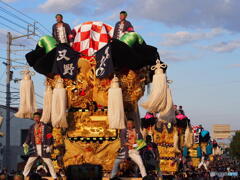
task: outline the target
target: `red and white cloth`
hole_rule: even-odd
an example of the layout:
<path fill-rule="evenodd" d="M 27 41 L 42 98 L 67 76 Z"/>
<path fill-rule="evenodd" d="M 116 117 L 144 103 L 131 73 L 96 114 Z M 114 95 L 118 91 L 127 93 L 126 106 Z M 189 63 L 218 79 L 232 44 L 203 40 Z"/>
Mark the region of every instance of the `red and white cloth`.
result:
<path fill-rule="evenodd" d="M 91 56 L 97 51 L 106 45 L 113 35 L 114 29 L 112 26 L 102 23 L 104 22 L 93 21 L 89 21 L 91 22 L 86 22 L 74 27 L 73 32 L 74 38 L 73 49 L 85 55 L 90 56 Z"/>
<path fill-rule="evenodd" d="M 202 127 L 198 125 L 194 126 L 192 126 L 193 132 L 195 134 L 197 134 L 198 129 L 200 129 Z"/>

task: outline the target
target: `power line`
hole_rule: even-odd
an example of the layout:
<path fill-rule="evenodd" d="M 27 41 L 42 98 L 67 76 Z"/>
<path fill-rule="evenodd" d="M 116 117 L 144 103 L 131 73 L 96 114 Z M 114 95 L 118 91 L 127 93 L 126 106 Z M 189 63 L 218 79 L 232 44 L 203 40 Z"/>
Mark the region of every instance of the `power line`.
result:
<path fill-rule="evenodd" d="M 6 60 L 6 58 L 2 57 L 0 57 L 0 59 Z"/>
<path fill-rule="evenodd" d="M 4 17 L 0 15 L 0 18 L 4 19 L 4 20 L 13 24 L 25 30 L 28 30 L 26 28 L 12 21 L 7 18 Z"/>
<path fill-rule="evenodd" d="M 40 26 L 44 28 L 47 32 L 51 34 L 51 33 L 48 28 L 47 28 L 44 26 L 39 22 L 38 22 Z"/>
<path fill-rule="evenodd" d="M 0 82 L 3 78 L 4 73 L 6 73 L 6 71 L 3 71 L 1 75 L 0 80 Z"/>
<path fill-rule="evenodd" d="M 8 25 L 4 23 L 0 22 L 0 24 L 14 31 L 15 32 L 19 33 L 19 34 L 23 35 L 23 33 L 19 31 Z"/>
<path fill-rule="evenodd" d="M 9 15 L 27 24 L 32 24 L 28 22 L 14 14 L 7 10 L 1 7 L 0 6 L 0 11 L 4 12 L 4 13 Z"/>
<path fill-rule="evenodd" d="M 33 18 L 27 15 L 21 11 L 13 7 L 7 3 L 6 3 L 1 0 L 0 1 L 0 2 L 10 8 L 24 16 L 36 22 L 43 28 L 48 32 L 51 34 L 52 33 L 48 30 L 49 29 L 44 26 L 44 25 L 37 21 Z"/>
<path fill-rule="evenodd" d="M 24 65 L 28 65 L 25 63 L 12 60 L 12 62 L 17 64 Z"/>

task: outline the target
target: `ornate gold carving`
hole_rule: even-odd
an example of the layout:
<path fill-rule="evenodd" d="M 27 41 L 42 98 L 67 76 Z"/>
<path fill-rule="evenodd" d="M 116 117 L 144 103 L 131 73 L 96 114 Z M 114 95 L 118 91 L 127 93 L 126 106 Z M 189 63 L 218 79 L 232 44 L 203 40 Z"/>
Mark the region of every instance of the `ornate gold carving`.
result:
<path fill-rule="evenodd" d="M 75 80 L 64 79 L 64 86 L 67 92 L 68 107 L 73 109 L 68 113 L 67 118 L 69 126 L 65 131 L 64 136 L 61 130 L 57 129 L 54 129 L 53 134 L 55 141 L 54 145 L 55 149 L 52 155 L 53 159 L 54 159 L 62 155 L 62 151 L 57 147 L 65 147 L 65 152 L 62 164 L 60 165 L 58 161 L 54 161 L 54 166 L 58 169 L 62 168 L 63 163 L 65 167 L 69 165 L 86 163 L 101 164 L 104 170 L 111 170 L 114 159 L 117 151 L 120 146 L 119 140 L 109 141 L 105 141 L 102 143 L 95 142 L 87 143 L 79 141 L 77 142 L 70 142 L 67 137 L 83 137 L 87 138 L 94 137 L 103 137 L 108 138 L 117 136 L 117 131 L 109 128 L 109 124 L 106 117 L 107 115 L 107 110 L 98 110 L 99 105 L 103 107 L 107 106 L 108 98 L 108 91 L 112 78 L 104 79 L 97 79 L 95 75 L 95 70 L 96 62 L 94 57 L 81 57 L 78 62 L 79 72 Z M 137 101 L 143 96 L 145 88 L 145 82 L 146 70 L 134 71 L 130 70 L 126 73 L 117 73 L 123 93 L 124 106 L 126 110 L 137 112 Z M 47 79 L 47 82 L 53 87 L 55 86 L 55 82 L 61 77 L 56 75 L 53 79 Z"/>
<path fill-rule="evenodd" d="M 76 142 L 72 143 L 67 138 L 65 141 L 66 150 L 67 150 L 64 157 L 64 164 L 65 166 L 81 164 L 85 163 L 98 164 L 102 165 L 104 170 L 109 171 L 112 169 L 113 163 L 117 153 L 118 148 L 119 150 L 120 144 L 119 140 L 112 141 L 106 141 L 101 144 L 99 143 L 92 143 Z"/>

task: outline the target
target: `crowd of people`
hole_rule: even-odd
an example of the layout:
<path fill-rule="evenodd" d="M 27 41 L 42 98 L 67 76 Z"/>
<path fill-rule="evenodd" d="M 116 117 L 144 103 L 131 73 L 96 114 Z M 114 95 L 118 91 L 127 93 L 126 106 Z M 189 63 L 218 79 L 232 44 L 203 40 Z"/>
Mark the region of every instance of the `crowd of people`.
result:
<path fill-rule="evenodd" d="M 240 161 L 236 160 L 233 159 L 229 157 L 225 157 L 224 155 L 219 155 L 221 156 L 215 156 L 213 160 L 211 161 L 210 162 L 208 158 L 206 162 L 207 168 L 203 167 L 205 166 L 198 167 L 194 167 L 191 162 L 192 161 L 184 161 L 182 165 L 183 166 L 180 166 L 181 169 L 176 173 L 175 178 L 180 180 L 183 179 L 204 179 L 202 180 L 209 179 L 216 179 L 216 180 L 224 178 L 225 179 L 229 179 L 227 178 L 234 179 L 239 179 L 239 175 L 240 169 L 239 164 L 240 166 Z"/>
<path fill-rule="evenodd" d="M 227 157 L 225 157 L 219 156 L 215 158 L 215 160 L 210 162 L 209 165 L 209 170 L 212 172 L 240 172 L 240 162 L 238 160 L 229 158 Z"/>
<path fill-rule="evenodd" d="M 9 172 L 8 171 L 7 169 L 3 169 L 0 174 L 0 180 L 24 180 L 24 176 L 21 171 L 17 172 L 13 170 Z M 44 180 L 41 175 L 35 172 L 34 172 L 30 174 L 29 179 L 30 180 Z"/>

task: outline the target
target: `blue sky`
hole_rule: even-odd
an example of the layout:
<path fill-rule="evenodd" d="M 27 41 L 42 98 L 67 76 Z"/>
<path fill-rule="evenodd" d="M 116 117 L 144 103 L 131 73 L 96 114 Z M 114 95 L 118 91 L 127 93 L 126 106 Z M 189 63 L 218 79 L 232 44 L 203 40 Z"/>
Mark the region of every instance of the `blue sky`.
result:
<path fill-rule="evenodd" d="M 168 72 L 168 78 L 174 81 L 171 85 L 174 103 L 182 105 L 194 124 L 202 124 L 210 130 L 212 124 L 219 123 L 230 123 L 233 129 L 239 129 L 240 125 L 240 36 L 239 32 L 240 28 L 239 14 L 240 0 L 203 0 L 199 1 L 187 0 L 111 0 L 73 0 L 69 1 L 63 0 L 4 0 L 11 5 L 27 14 L 29 16 L 39 21 L 51 31 L 51 26 L 55 21 L 54 17 L 56 13 L 63 13 L 65 21 L 73 27 L 82 22 L 94 20 L 102 21 L 113 26 L 118 20 L 118 13 L 122 10 L 127 10 L 129 15 L 128 18 L 134 26 L 136 31 L 144 37 L 145 41 L 149 44 L 157 47 L 163 61 L 169 65 Z M 43 95 L 43 77 L 36 75 L 34 78 L 36 87 L 38 94 Z M 4 43 L 4 37 L 1 32 L 0 42 Z M 4 65 L 1 66 L 0 74 L 4 74 Z M 1 83 L 4 83 L 5 78 L 0 77 Z M 0 48 L 5 49 L 4 44 L 0 44 Z M 0 55 L 4 57 L 4 51 L 0 51 Z"/>

